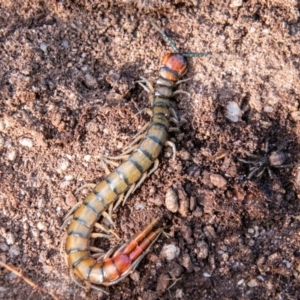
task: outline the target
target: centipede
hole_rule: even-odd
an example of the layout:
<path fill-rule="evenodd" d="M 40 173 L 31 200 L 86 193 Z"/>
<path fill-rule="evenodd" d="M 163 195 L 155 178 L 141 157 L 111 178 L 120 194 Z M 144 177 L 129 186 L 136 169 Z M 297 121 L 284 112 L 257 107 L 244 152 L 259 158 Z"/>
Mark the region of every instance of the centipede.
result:
<path fill-rule="evenodd" d="M 103 181 L 96 185 L 90 194 L 79 204 L 74 207 L 66 217 L 63 227 L 70 222 L 67 232 L 67 236 L 64 246 L 71 277 L 76 284 L 84 288 L 93 288 L 108 294 L 101 286 L 110 286 L 118 283 L 135 270 L 138 265 L 164 230 L 161 228 L 154 230 L 159 221 L 157 217 L 151 223 L 125 243 L 117 248 L 113 248 L 104 253 L 98 248 L 90 246 L 90 239 L 109 236 L 110 232 L 98 221 L 102 217 L 107 218 L 113 226 L 114 224 L 110 213 L 116 210 L 120 203 L 124 203 L 128 198 L 158 167 L 159 163 L 158 158 L 164 145 L 171 146 L 173 150 L 173 160 L 176 154 L 176 148 L 174 143 L 168 141 L 168 132 L 179 130 L 179 122 L 175 111 L 172 107 L 171 98 L 184 91 L 174 90 L 178 85 L 187 79 L 182 79 L 187 70 L 187 57 L 206 56 L 210 53 L 188 53 L 180 54 L 175 44 L 153 21 L 149 23 L 160 33 L 163 38 L 172 48 L 174 52 L 166 54 L 163 58 L 154 87 L 151 82 L 142 77 L 138 82 L 150 95 L 151 108 L 146 111 L 150 116 L 150 120 L 142 129 L 121 155 L 114 157 L 102 157 L 102 162 L 106 163 L 111 162 L 116 168 L 111 172 L 106 168 L 107 175 Z M 104 233 L 93 233 L 94 228 L 100 228 Z M 119 164 L 113 160 L 122 160 Z"/>

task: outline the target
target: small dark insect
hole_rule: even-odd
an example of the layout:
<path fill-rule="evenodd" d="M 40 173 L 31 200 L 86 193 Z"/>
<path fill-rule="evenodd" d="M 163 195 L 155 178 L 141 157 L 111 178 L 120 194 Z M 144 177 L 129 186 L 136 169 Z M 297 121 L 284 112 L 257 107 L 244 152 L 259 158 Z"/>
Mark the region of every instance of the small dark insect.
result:
<path fill-rule="evenodd" d="M 266 170 L 271 180 L 273 177 L 273 173 L 271 168 L 290 168 L 294 166 L 294 164 L 283 164 L 291 154 L 286 153 L 282 151 L 283 147 L 282 145 L 278 150 L 269 153 L 269 145 L 267 140 L 266 142 L 264 151 L 264 155 L 253 154 L 245 150 L 244 152 L 248 157 L 254 160 L 247 160 L 240 158 L 238 160 L 244 163 L 252 165 L 250 168 L 250 172 L 247 177 L 247 179 L 251 179 L 254 175 L 257 178 L 261 178 Z"/>

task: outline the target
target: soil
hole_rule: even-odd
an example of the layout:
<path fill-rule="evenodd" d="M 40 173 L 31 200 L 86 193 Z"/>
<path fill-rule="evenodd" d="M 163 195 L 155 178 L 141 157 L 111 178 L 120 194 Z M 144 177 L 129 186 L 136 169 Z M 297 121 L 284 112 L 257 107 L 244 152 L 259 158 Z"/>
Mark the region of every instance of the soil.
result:
<path fill-rule="evenodd" d="M 300 43 L 299 2 L 294 0 L 261 1 L 257 0 L 197 1 L 172 0 L 148 1 L 93 1 L 89 0 L 33 1 L 2 1 L 0 5 L 0 236 L 0 259 L 19 270 L 39 286 L 52 292 L 61 299 L 300 299 L 300 170 L 299 166 L 300 134 L 300 100 L 299 61 Z M 180 119 L 180 133 L 171 133 L 170 138 L 177 146 L 176 160 L 172 161 L 170 148 L 165 147 L 161 155 L 159 168 L 113 215 L 117 232 L 123 243 L 157 216 L 169 237 L 161 236 L 140 264 L 135 272 L 118 284 L 105 289 L 110 295 L 94 290 L 88 291 L 77 286 L 71 279 L 60 249 L 65 230 L 60 233 L 60 227 L 67 212 L 88 193 L 87 183 L 98 183 L 105 175 L 99 155 L 118 155 L 150 118 L 139 111 L 149 106 L 149 95 L 136 82 L 142 76 L 150 80 L 155 80 L 161 59 L 170 47 L 148 21 L 154 20 L 183 52 L 212 53 L 208 56 L 190 58 L 186 77 L 191 79 L 180 84 L 179 89 L 190 93 L 175 96 L 173 106 Z M 51 299 L 50 295 L 34 288 L 4 268 L 0 268 L 0 299 Z M 254 166 L 241 161 L 267 160 L 274 153 L 262 176 L 247 177 Z M 228 119 L 227 105 L 233 100 L 238 110 L 237 120 Z M 107 249 L 118 241 L 95 241 Z M 175 208 L 164 205 L 167 198 Z"/>

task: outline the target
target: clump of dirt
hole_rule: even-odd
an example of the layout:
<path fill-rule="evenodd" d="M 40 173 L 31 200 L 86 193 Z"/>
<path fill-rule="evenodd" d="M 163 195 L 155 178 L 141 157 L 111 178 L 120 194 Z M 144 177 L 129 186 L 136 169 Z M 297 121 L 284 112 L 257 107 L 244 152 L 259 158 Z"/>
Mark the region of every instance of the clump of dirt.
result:
<path fill-rule="evenodd" d="M 93 1 L 85 0 L 37 1 L 0 1 L 0 206 L 0 259 L 22 271 L 24 275 L 62 299 L 299 299 L 300 259 L 300 208 L 299 134 L 300 130 L 299 37 L 299 6 L 296 1 L 249 1 L 229 0 L 222 4 L 215 1 Z M 142 76 L 153 81 L 156 77 L 162 56 L 171 50 L 148 20 L 156 21 L 182 52 L 211 53 L 208 57 L 189 59 L 188 81 L 181 83 L 179 89 L 190 93 L 176 96 L 173 105 L 180 119 L 180 133 L 171 133 L 170 138 L 177 146 L 176 160 L 172 162 L 170 149 L 166 147 L 161 155 L 159 168 L 115 213 L 116 233 L 125 241 L 157 216 L 169 237 L 161 236 L 133 274 L 117 285 L 106 289 L 109 295 L 93 290 L 89 292 L 79 287 L 71 280 L 60 250 L 62 220 L 69 209 L 86 195 L 87 191 L 74 192 L 87 183 L 98 183 L 105 174 L 99 158 L 99 154 L 118 155 L 148 120 L 147 116 L 138 112 L 150 106 L 149 96 L 136 82 Z M 238 160 L 251 158 L 247 154 L 264 155 L 266 140 L 269 146 L 269 154 L 279 149 L 286 155 L 287 168 L 271 168 L 273 176 L 254 177 L 247 181 L 251 166 Z M 12 273 L 1 267 L 0 299 L 52 299 L 48 295 L 34 289 Z M 228 120 L 228 102 L 233 102 L 238 113 L 235 121 Z M 110 246 L 106 239 L 101 245 Z"/>

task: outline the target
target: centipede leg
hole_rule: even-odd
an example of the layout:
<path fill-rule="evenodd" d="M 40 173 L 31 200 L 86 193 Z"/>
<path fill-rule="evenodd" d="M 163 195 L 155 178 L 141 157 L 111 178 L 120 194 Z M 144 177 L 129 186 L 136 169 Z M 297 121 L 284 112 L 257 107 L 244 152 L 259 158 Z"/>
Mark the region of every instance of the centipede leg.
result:
<path fill-rule="evenodd" d="M 182 79 L 176 82 L 175 85 L 176 86 L 180 84 L 188 81 L 192 79 L 193 78 L 185 78 L 187 79 Z"/>
<path fill-rule="evenodd" d="M 141 80 L 137 81 L 135 81 L 149 93 L 153 94 L 154 92 L 154 88 L 151 82 L 145 78 L 143 77 L 141 77 Z"/>
<path fill-rule="evenodd" d="M 114 212 L 117 209 L 121 202 L 123 206 L 132 192 L 133 192 L 136 185 L 135 183 L 131 185 L 124 198 L 123 196 L 121 200 L 120 196 L 116 204 L 114 205 L 113 210 Z M 122 195 L 124 195 L 123 193 Z"/>
<path fill-rule="evenodd" d="M 170 147 L 172 148 L 173 156 L 172 155 L 173 162 L 175 160 L 176 156 L 176 146 L 173 142 L 169 141 L 167 141 L 166 140 L 165 145 Z"/>
<path fill-rule="evenodd" d="M 183 94 L 188 96 L 189 97 L 190 97 L 190 93 L 187 92 L 182 90 L 178 90 L 174 92 L 173 91 L 172 97 L 179 94 Z"/>
<path fill-rule="evenodd" d="M 175 118 L 178 122 L 179 119 L 176 112 L 173 108 L 170 108 L 169 110 L 173 118 Z"/>

